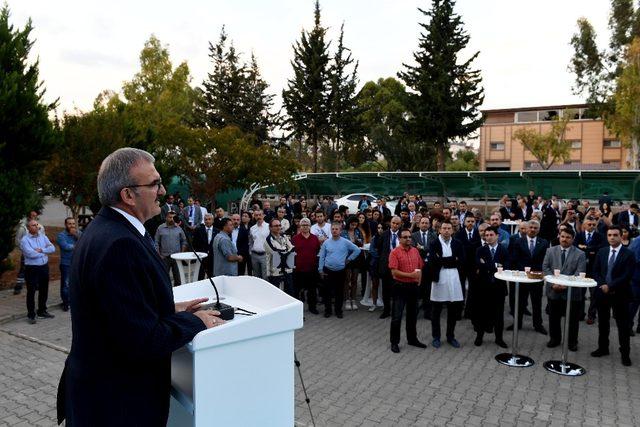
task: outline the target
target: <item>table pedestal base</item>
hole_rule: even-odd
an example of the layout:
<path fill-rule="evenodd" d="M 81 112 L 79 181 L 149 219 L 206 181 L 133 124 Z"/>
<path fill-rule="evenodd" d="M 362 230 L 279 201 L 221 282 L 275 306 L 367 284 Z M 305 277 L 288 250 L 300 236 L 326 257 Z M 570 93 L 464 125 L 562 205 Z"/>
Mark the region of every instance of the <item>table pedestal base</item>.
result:
<path fill-rule="evenodd" d="M 502 353 L 495 356 L 496 361 L 502 364 L 512 367 L 529 367 L 534 365 L 534 360 L 528 356 L 520 355 L 514 355 L 511 353 Z"/>
<path fill-rule="evenodd" d="M 560 375 L 569 376 L 580 376 L 585 374 L 586 370 L 580 366 L 576 364 L 569 362 L 563 362 L 560 360 L 551 360 L 543 363 L 544 368 L 549 371 Z"/>

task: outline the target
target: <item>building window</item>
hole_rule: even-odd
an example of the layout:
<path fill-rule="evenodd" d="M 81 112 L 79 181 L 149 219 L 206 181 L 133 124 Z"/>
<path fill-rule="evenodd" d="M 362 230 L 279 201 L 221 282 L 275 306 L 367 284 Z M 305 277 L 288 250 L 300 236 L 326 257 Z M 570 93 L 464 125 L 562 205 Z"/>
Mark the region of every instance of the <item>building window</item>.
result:
<path fill-rule="evenodd" d="M 526 111 L 522 112 L 517 112 L 516 115 L 516 122 L 520 123 L 527 122 L 534 122 L 538 121 L 538 112 L 536 111 Z"/>
<path fill-rule="evenodd" d="M 571 149 L 581 149 L 582 145 L 581 141 L 571 141 Z"/>
<path fill-rule="evenodd" d="M 604 144 L 604 148 L 620 148 L 621 146 L 621 141 L 619 140 L 605 140 L 603 146 Z"/>
<path fill-rule="evenodd" d="M 490 145 L 490 149 L 494 151 L 504 151 L 505 149 L 505 144 L 502 142 L 491 142 Z"/>
<path fill-rule="evenodd" d="M 538 121 L 550 121 L 555 119 L 559 117 L 559 112 L 556 110 L 549 110 L 547 111 L 539 111 L 539 116 Z"/>
<path fill-rule="evenodd" d="M 529 170 L 533 168 L 533 162 L 529 161 L 525 161 L 524 164 L 524 168 L 525 170 Z"/>

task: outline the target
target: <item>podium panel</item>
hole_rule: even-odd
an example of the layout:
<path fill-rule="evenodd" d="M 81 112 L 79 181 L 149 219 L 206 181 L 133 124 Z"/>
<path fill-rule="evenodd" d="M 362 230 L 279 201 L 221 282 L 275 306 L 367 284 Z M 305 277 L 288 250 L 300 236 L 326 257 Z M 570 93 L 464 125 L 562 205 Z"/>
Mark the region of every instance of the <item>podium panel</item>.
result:
<path fill-rule="evenodd" d="M 278 426 L 294 424 L 294 330 L 302 327 L 303 306 L 301 302 L 289 296 L 264 280 L 247 276 L 233 277 L 221 276 L 214 279 L 224 303 L 257 313 L 251 316 L 236 315 L 234 319 L 221 326 L 201 332 L 188 344 L 174 353 L 172 359 L 172 375 L 171 406 L 168 426 L 206 426 L 227 424 L 249 426 Z M 183 285 L 173 290 L 176 302 L 202 297 L 215 298 L 215 293 L 208 280 Z"/>

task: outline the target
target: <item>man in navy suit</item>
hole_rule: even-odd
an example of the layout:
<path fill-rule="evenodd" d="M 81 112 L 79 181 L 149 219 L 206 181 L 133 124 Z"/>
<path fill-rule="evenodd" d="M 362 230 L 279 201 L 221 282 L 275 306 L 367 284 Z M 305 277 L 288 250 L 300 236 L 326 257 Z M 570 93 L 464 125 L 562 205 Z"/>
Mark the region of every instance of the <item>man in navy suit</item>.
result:
<path fill-rule="evenodd" d="M 595 264 L 596 255 L 600 248 L 608 244 L 605 236 L 604 236 L 596 230 L 596 219 L 591 216 L 587 216 L 583 222 L 581 232 L 577 234 L 573 244 L 585 253 L 587 260 L 586 273 L 587 277 L 593 277 L 593 268 Z M 587 312 L 587 324 L 593 324 L 597 313 L 596 307 L 595 288 L 589 288 L 590 302 Z M 581 318 L 585 315 L 584 310 L 585 300 L 583 297 L 582 302 Z M 586 294 L 586 290 L 582 290 L 583 296 Z"/>
<path fill-rule="evenodd" d="M 593 278 L 597 283 L 597 289 L 595 293 L 597 301 L 598 321 L 598 348 L 590 354 L 594 357 L 599 357 L 609 355 L 610 314 L 612 309 L 618 329 L 619 346 L 622 364 L 626 366 L 631 366 L 630 353 L 630 339 L 629 304 L 631 300 L 631 281 L 635 267 L 635 255 L 621 244 L 622 236 L 621 229 L 617 226 L 611 226 L 607 232 L 607 240 L 609 244 L 598 251 L 593 270 Z"/>
<path fill-rule="evenodd" d="M 528 222 L 526 238 L 521 238 L 515 241 L 514 254 L 512 260 L 511 267 L 521 271 L 530 266 L 531 271 L 542 271 L 542 265 L 547 249 L 549 245 L 548 241 L 538 236 L 540 229 L 540 223 L 534 219 Z M 531 296 L 533 322 L 534 330 L 544 335 L 548 334 L 542 323 L 542 299 L 543 289 L 540 283 L 534 283 L 521 286 L 520 292 L 518 327 L 522 329 L 522 318 L 528 297 Z M 512 330 L 511 326 L 508 330 Z"/>
<path fill-rule="evenodd" d="M 503 348 L 508 348 L 503 339 L 504 317 L 504 301 L 507 294 L 507 288 L 504 282 L 495 278 L 494 275 L 497 271 L 498 266 L 504 266 L 508 261 L 508 254 L 506 249 L 498 243 L 498 233 L 496 227 L 487 227 L 484 232 L 484 239 L 487 245 L 478 247 L 474 259 L 477 272 L 477 277 L 474 289 L 474 304 L 472 308 L 472 320 L 476 334 L 474 345 L 481 346 L 484 334 L 494 332 L 496 344 Z"/>
<path fill-rule="evenodd" d="M 638 235 L 639 218 L 638 213 L 639 208 L 636 203 L 632 203 L 627 210 L 619 212 L 617 219 L 617 223 L 618 225 L 627 227 L 630 231 L 631 236 L 634 237 Z"/>
<path fill-rule="evenodd" d="M 189 343 L 198 332 L 222 323 L 214 311 L 196 311 L 206 298 L 180 303 L 174 302 L 170 280 L 151 238 L 144 228 L 144 222 L 160 213 L 158 199 L 166 193 L 153 163 L 155 159 L 147 152 L 132 148 L 122 148 L 109 155 L 102 163 L 97 180 L 99 197 L 103 207 L 87 228 L 75 249 L 70 275 L 71 314 L 73 336 L 71 348 L 58 388 L 58 423 L 66 418 L 68 426 L 115 426 L 134 425 L 165 426 L 168 418 L 172 352 Z"/>

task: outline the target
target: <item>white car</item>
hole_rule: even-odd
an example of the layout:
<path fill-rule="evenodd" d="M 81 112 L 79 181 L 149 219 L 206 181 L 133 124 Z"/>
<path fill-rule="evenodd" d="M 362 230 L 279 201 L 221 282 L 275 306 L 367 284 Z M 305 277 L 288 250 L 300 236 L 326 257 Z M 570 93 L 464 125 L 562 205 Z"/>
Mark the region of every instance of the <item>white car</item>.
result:
<path fill-rule="evenodd" d="M 335 199 L 336 204 L 339 206 L 343 205 L 348 207 L 350 215 L 358 212 L 358 207 L 362 198 L 362 196 L 366 196 L 372 207 L 376 207 L 377 205 L 376 201 L 380 199 L 381 196 L 368 193 L 355 193 L 353 194 L 349 194 L 338 199 Z M 397 201 L 387 201 L 386 205 L 391 211 L 393 214 Z"/>

